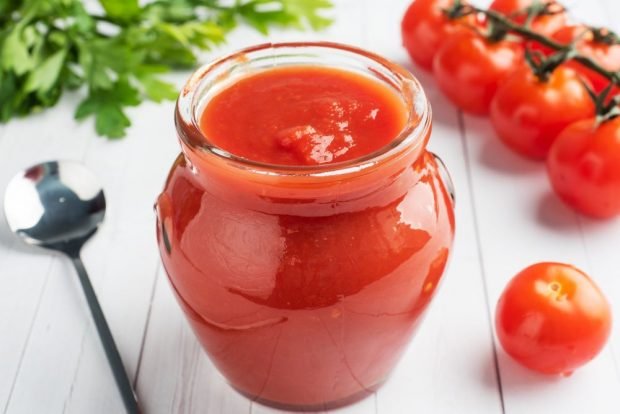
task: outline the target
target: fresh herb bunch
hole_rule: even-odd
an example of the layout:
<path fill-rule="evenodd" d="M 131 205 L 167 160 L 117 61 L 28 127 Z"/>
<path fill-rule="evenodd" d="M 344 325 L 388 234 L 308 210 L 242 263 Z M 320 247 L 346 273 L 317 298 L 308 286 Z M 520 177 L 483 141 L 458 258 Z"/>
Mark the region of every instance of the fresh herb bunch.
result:
<path fill-rule="evenodd" d="M 160 75 L 174 68 L 190 68 L 197 63 L 197 52 L 207 50 L 225 41 L 225 35 L 240 22 L 246 22 L 264 34 L 273 26 L 320 29 L 330 24 L 331 20 L 320 15 L 321 11 L 332 6 L 330 0 L 157 0 L 140 5 L 138 0 L 98 0 L 101 7 L 93 12 L 80 0 L 0 0 L 0 122 L 5 122 L 16 116 L 23 116 L 56 104 L 64 91 L 85 88 L 88 94 L 74 113 L 77 120 L 94 115 L 97 134 L 110 138 L 122 138 L 131 122 L 124 111 L 126 107 L 139 105 L 145 98 L 156 102 L 177 97 L 177 91 L 173 85 L 161 79 Z"/>

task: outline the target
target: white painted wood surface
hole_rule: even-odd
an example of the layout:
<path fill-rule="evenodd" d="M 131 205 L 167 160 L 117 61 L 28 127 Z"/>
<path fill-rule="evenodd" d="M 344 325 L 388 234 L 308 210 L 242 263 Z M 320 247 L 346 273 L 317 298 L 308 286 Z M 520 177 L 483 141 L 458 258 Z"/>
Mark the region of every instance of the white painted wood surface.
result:
<path fill-rule="evenodd" d="M 282 32 L 271 34 L 271 40 L 327 39 L 362 46 L 410 67 L 425 86 L 434 108 L 434 129 L 431 148 L 443 157 L 454 178 L 457 190 L 457 237 L 446 279 L 411 347 L 387 384 L 374 395 L 337 413 L 381 414 L 396 413 L 620 413 L 620 326 L 616 325 L 609 345 L 599 357 L 569 378 L 549 378 L 529 373 L 510 360 L 495 342 L 491 324 L 496 301 L 507 280 L 524 266 L 540 260 L 568 261 L 585 269 L 600 283 L 616 308 L 620 302 L 620 220 L 601 223 L 580 217 L 552 198 L 542 165 L 518 158 L 499 144 L 486 120 L 461 115 L 438 91 L 430 75 L 413 66 L 400 46 L 399 23 L 409 0 L 336 0 L 336 25 L 321 34 Z M 68 95 L 57 108 L 0 127 L 0 195 L 13 174 L 32 163 L 56 158 L 82 160 L 100 176 L 108 201 L 107 221 L 83 253 L 85 261 L 120 350 L 147 413 L 269 414 L 279 412 L 251 402 L 230 389 L 198 345 L 171 293 L 156 250 L 152 205 L 178 149 L 172 122 L 173 104 L 146 104 L 131 111 L 133 125 L 126 140 L 111 142 L 95 137 L 91 123 L 76 124 L 71 116 L 78 97 Z M 105 414 L 122 412 L 122 405 L 70 264 L 64 258 L 24 247 L 9 234 L 0 211 L 0 411 L 6 414 L 77 413 Z M 620 30 L 620 3 L 614 0 L 573 0 L 568 2 L 575 19 Z M 204 57 L 209 59 L 265 39 L 250 30 L 241 29 L 233 35 L 227 45 Z M 180 84 L 189 73 L 178 73 L 173 76 Z"/>

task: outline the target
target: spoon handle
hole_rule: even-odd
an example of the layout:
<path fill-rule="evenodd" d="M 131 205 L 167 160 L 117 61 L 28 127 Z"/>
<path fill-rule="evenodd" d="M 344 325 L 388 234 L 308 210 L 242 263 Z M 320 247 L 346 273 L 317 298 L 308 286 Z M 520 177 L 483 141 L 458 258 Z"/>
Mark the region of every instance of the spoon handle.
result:
<path fill-rule="evenodd" d="M 112 335 L 83 263 L 79 255 L 71 255 L 72 261 L 77 272 L 97 329 L 114 376 L 117 385 L 122 397 L 127 413 L 132 414 L 137 414 L 141 413 L 135 392 L 125 370 L 118 350 Z"/>

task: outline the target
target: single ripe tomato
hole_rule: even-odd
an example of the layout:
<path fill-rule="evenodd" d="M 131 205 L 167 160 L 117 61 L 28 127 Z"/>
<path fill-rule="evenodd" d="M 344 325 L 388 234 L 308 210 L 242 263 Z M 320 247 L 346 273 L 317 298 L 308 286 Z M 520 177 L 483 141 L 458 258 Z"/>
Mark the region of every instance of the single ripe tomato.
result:
<path fill-rule="evenodd" d="M 577 210 L 585 214 L 599 218 L 608 218 L 620 214 L 620 116 L 608 121 L 598 124 L 595 118 L 588 119 L 572 124 L 559 135 L 551 148 L 547 161 L 547 170 L 553 188 L 560 198 Z"/>
<path fill-rule="evenodd" d="M 522 64 L 522 49 L 519 44 L 506 40 L 492 42 L 473 30 L 457 33 L 449 37 L 437 53 L 434 60 L 433 69 L 438 86 L 450 100 L 462 110 L 473 114 L 482 115 L 488 114 L 492 98 L 495 94 L 501 81 L 517 67 Z"/>
<path fill-rule="evenodd" d="M 553 39 L 562 44 L 569 44 L 575 42 L 575 46 L 578 51 L 585 56 L 589 57 L 598 63 L 604 68 L 610 71 L 616 71 L 620 70 L 620 45 L 607 43 L 597 38 L 592 30 L 585 26 L 580 26 L 572 25 L 561 28 L 552 35 Z M 600 92 L 609 85 L 610 81 L 600 74 L 590 69 L 575 61 L 570 61 L 566 64 L 573 68 L 589 79 L 595 91 Z"/>
<path fill-rule="evenodd" d="M 587 275 L 573 266 L 557 263 L 538 263 L 527 268 L 515 276 L 506 287 L 497 304 L 495 322 L 498 338 L 505 351 L 518 362 L 530 369 L 547 374 L 569 374 L 595 357 L 603 348 L 610 334 L 612 318 L 609 304 L 600 289 Z"/>
<path fill-rule="evenodd" d="M 573 122 L 594 116 L 594 104 L 577 72 L 563 65 L 554 70 L 545 81 L 540 80 L 527 65 L 512 74 L 499 88 L 491 105 L 491 122 L 497 134 L 504 143 L 517 152 L 532 159 L 544 159 L 557 136 L 562 130 Z"/>
<path fill-rule="evenodd" d="M 544 4 L 551 4 L 551 8 L 557 10 L 557 13 L 535 17 L 531 24 L 531 28 L 537 32 L 546 35 L 550 35 L 565 25 L 567 20 L 567 15 L 560 3 L 556 1 L 548 0 L 541 2 Z M 527 16 L 525 9 L 533 5 L 538 0 L 494 0 L 488 9 L 504 14 L 509 17 L 515 22 L 519 24 L 525 24 Z"/>
<path fill-rule="evenodd" d="M 465 26 L 473 24 L 476 19 L 472 14 L 456 20 L 451 20 L 446 17 L 443 11 L 454 4 L 454 0 L 415 0 L 407 10 L 401 24 L 401 28 L 403 44 L 413 60 L 425 69 L 432 69 L 433 57 L 440 46 L 450 34 L 463 30 L 467 30 Z"/>

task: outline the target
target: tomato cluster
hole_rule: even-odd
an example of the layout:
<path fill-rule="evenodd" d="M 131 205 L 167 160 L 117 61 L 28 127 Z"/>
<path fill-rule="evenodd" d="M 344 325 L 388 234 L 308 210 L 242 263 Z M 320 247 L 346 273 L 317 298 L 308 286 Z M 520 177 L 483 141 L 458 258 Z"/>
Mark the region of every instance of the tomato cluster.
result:
<path fill-rule="evenodd" d="M 610 73 L 620 72 L 620 38 L 607 30 L 568 24 L 565 9 L 555 0 L 494 0 L 487 13 L 455 0 L 414 0 L 401 23 L 404 45 L 415 62 L 425 69 L 432 70 L 439 88 L 462 111 L 477 115 L 488 115 L 500 140 L 520 155 L 537 160 L 545 160 L 552 187 L 560 198 L 577 210 L 591 216 L 603 218 L 620 215 L 620 89 L 612 83 Z M 567 375 L 596 356 L 605 345 L 611 330 L 611 311 L 607 301 L 600 290 L 586 274 L 571 266 L 558 263 L 539 263 L 524 270 L 512 279 L 499 299 L 495 320 L 497 335 L 506 352 L 526 367 L 543 373 Z M 588 60 L 598 66 L 599 72 L 583 64 Z"/>
<path fill-rule="evenodd" d="M 552 187 L 562 200 L 583 214 L 605 219 L 620 214 L 620 121 L 611 116 L 602 121 L 592 94 L 605 91 L 608 97 L 615 95 L 619 89 L 610 87 L 610 79 L 566 55 L 557 65 L 546 65 L 546 71 L 536 71 L 535 63 L 556 58 L 558 53 L 523 35 L 510 31 L 498 32 L 490 18 L 474 12 L 450 17 L 447 12 L 454 4 L 454 0 L 415 0 L 406 12 L 402 24 L 403 43 L 414 61 L 422 67 L 433 71 L 438 86 L 451 101 L 463 111 L 477 115 L 488 115 L 499 139 L 520 155 L 537 160 L 545 160 Z M 611 32 L 568 23 L 565 9 L 555 0 L 494 0 L 489 10 L 503 14 L 505 18 L 563 45 L 572 44 L 579 54 L 591 59 L 609 72 L 620 71 L 620 39 Z M 530 10 L 541 5 L 545 12 L 536 14 Z"/>

